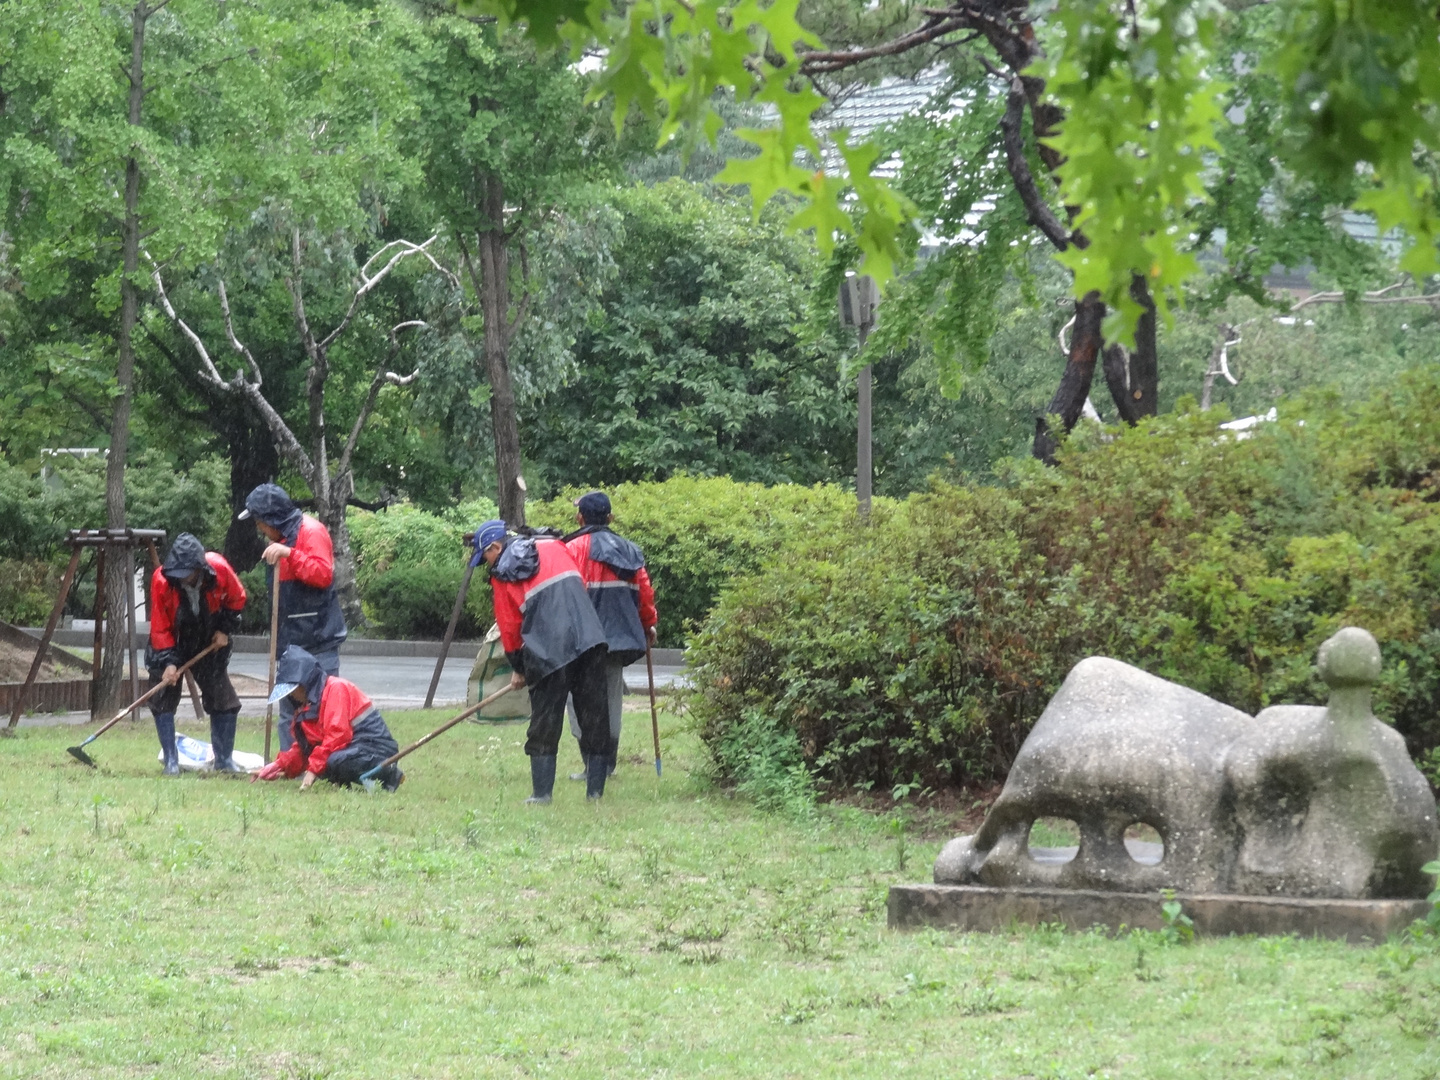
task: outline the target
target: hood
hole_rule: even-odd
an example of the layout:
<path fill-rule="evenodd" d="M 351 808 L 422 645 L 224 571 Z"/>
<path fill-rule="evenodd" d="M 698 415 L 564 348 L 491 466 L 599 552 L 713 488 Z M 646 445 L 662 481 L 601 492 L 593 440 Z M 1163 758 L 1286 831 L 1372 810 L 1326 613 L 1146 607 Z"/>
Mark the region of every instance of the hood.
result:
<path fill-rule="evenodd" d="M 646 565 L 642 550 L 636 544 L 615 534 L 607 529 L 600 528 L 592 531 L 589 557 L 608 566 L 624 580 L 631 580 L 639 570 Z"/>
<path fill-rule="evenodd" d="M 495 565 L 491 568 L 490 577 L 509 582 L 518 582 L 528 580 L 538 572 L 539 558 L 535 540 L 530 537 L 514 537 L 508 541 Z"/>
<path fill-rule="evenodd" d="M 261 484 L 249 493 L 246 499 L 246 510 L 254 517 L 275 529 L 292 542 L 298 533 L 303 514 L 283 488 L 273 484 Z"/>
<path fill-rule="evenodd" d="M 277 685 L 284 683 L 305 686 L 308 702 L 304 710 L 296 710 L 296 717 L 308 719 L 318 710 L 324 687 L 328 677 L 311 653 L 295 645 L 289 645 L 278 659 L 275 680 Z"/>
<path fill-rule="evenodd" d="M 179 584 L 197 569 L 202 570 L 213 577 L 213 573 L 210 569 L 203 544 L 191 534 L 183 532 L 176 537 L 167 554 L 162 567 L 162 572 L 166 579 L 175 584 Z"/>

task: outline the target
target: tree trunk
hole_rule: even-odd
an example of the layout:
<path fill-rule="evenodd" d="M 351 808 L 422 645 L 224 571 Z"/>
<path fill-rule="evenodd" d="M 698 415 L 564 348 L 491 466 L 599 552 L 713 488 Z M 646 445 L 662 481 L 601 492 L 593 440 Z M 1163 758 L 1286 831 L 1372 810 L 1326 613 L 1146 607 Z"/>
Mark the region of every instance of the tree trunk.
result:
<path fill-rule="evenodd" d="M 269 431 L 262 419 L 258 421 L 242 401 L 227 404 L 211 403 L 217 410 L 224 408 L 226 414 L 222 426 L 227 438 L 230 466 L 230 502 L 232 516 L 223 546 L 224 556 L 237 571 L 244 572 L 258 564 L 265 545 L 252 520 L 239 520 L 236 516 L 244 507 L 246 496 L 258 485 L 273 481 L 279 473 L 279 457 Z"/>
<path fill-rule="evenodd" d="M 1130 360 L 1130 396 L 1139 417 L 1158 415 L 1158 370 L 1156 309 L 1145 278 L 1139 274 L 1132 276 L 1131 297 L 1145 309 L 1138 322 L 1135 333 L 1136 349 Z"/>
<path fill-rule="evenodd" d="M 321 519 L 329 532 L 332 540 L 334 560 L 334 571 L 333 584 L 348 626 L 353 628 L 363 626 L 366 622 L 358 591 L 353 550 L 346 520 L 347 499 L 341 498 L 328 507 Z"/>
<path fill-rule="evenodd" d="M 499 516 L 513 527 L 525 525 L 525 490 L 523 486 L 520 444 L 515 397 L 508 361 L 510 298 L 508 254 L 508 238 L 505 229 L 503 181 L 492 173 L 482 177 L 482 212 L 488 225 L 477 236 L 480 295 L 483 324 L 483 352 L 491 394 L 490 404 L 494 437 Z"/>
<path fill-rule="evenodd" d="M 1097 291 L 1090 292 L 1076 304 L 1072 341 L 1064 375 L 1043 417 L 1037 417 L 1035 437 L 1032 449 L 1033 456 L 1053 465 L 1060 438 L 1051 426 L 1050 417 L 1058 415 L 1064 433 L 1071 431 L 1081 415 L 1092 384 L 1095 368 L 1102 347 L 1101 326 L 1107 310 Z"/>
<path fill-rule="evenodd" d="M 140 176 L 138 160 L 133 155 L 126 158 L 122 247 L 121 311 L 118 341 L 117 394 L 114 401 L 106 479 L 106 507 L 108 528 L 126 527 L 126 505 L 124 485 L 133 394 L 134 358 L 133 336 L 138 316 L 139 297 L 134 278 L 138 268 L 140 233 L 138 206 Z M 105 712 L 116 711 L 126 703 L 121 680 L 128 640 L 126 633 L 127 592 L 134 584 L 121 572 L 107 574 L 105 648 L 96 697 Z M 132 9 L 131 59 L 127 72 L 130 84 L 128 122 L 133 127 L 140 126 L 144 93 L 143 53 L 146 24 L 151 12 L 143 0 Z"/>

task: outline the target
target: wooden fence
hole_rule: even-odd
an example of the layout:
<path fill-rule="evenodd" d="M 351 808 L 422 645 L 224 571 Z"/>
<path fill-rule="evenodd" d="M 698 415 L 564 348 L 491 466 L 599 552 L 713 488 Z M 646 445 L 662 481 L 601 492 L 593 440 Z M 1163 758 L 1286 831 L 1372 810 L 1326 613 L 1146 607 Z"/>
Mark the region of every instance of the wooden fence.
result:
<path fill-rule="evenodd" d="M 26 697 L 25 712 L 86 712 L 90 711 L 91 680 L 85 679 L 34 683 Z M 11 711 L 24 684 L 18 683 L 0 683 L 0 713 L 7 713 Z"/>

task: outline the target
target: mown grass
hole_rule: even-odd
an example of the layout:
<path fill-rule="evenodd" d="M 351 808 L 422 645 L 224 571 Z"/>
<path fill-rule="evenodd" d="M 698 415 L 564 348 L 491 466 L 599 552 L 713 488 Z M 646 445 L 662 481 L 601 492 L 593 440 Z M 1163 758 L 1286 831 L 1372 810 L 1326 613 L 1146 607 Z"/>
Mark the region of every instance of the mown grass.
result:
<path fill-rule="evenodd" d="M 599 807 L 585 805 L 581 785 L 562 783 L 550 809 L 521 807 L 529 783 L 519 727 L 461 727 L 410 759 L 408 783 L 394 796 L 191 777 L 162 782 L 148 725 L 118 728 L 92 747 L 102 769 L 91 773 L 64 755 L 75 729 L 28 729 L 0 746 L 5 771 L 0 793 L 0 1075 L 7 1077 L 893 1077 L 1440 1077 L 1440 966 L 1435 949 L 1410 940 L 1368 948 L 1290 939 L 1230 939 L 1166 946 L 1157 935 L 1068 934 L 1047 928 L 994 936 L 887 931 L 883 905 L 889 883 L 927 879 L 936 847 L 856 811 L 825 810 L 809 818 L 766 816 L 690 774 L 699 752 L 669 718 L 665 778 L 657 783 L 639 721 L 626 740 L 635 753 Z M 391 716 L 402 742 L 433 726 L 442 713 Z M 259 747 L 250 726 L 240 748 Z"/>

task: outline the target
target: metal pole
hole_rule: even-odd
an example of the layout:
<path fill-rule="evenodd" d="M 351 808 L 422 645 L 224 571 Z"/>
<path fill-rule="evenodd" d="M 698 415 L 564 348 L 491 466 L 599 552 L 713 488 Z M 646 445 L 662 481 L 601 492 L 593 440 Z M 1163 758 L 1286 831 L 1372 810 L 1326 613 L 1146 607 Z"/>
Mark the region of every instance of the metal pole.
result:
<path fill-rule="evenodd" d="M 4 734 L 12 734 L 24 706 L 25 701 L 38 673 L 57 624 L 60 618 L 78 566 L 82 550 L 78 545 L 72 548 L 72 555 L 62 580 L 60 590 L 43 632 L 34 658 L 25 681 L 16 697 L 9 723 Z"/>
<path fill-rule="evenodd" d="M 872 368 L 868 364 L 859 372 L 858 391 L 857 459 L 857 497 L 859 513 L 863 517 L 868 517 L 871 508 L 872 478 L 871 392 L 872 388 Z M 867 323 L 861 323 L 858 328 L 860 348 L 863 352 L 870 327 Z"/>
<path fill-rule="evenodd" d="M 131 701 L 138 699 L 140 695 L 138 673 L 138 657 L 136 611 L 134 599 L 135 571 L 133 546 L 127 543 L 126 548 L 126 584 L 127 612 L 129 624 L 129 645 L 131 680 Z M 133 720 L 133 708 L 131 714 Z"/>
<path fill-rule="evenodd" d="M 475 569 L 474 565 L 468 561 L 456 599 L 450 620 L 443 638 L 437 662 L 433 672 L 423 707 L 427 709 L 432 708 L 434 699 L 449 650 L 453 641 Z"/>

